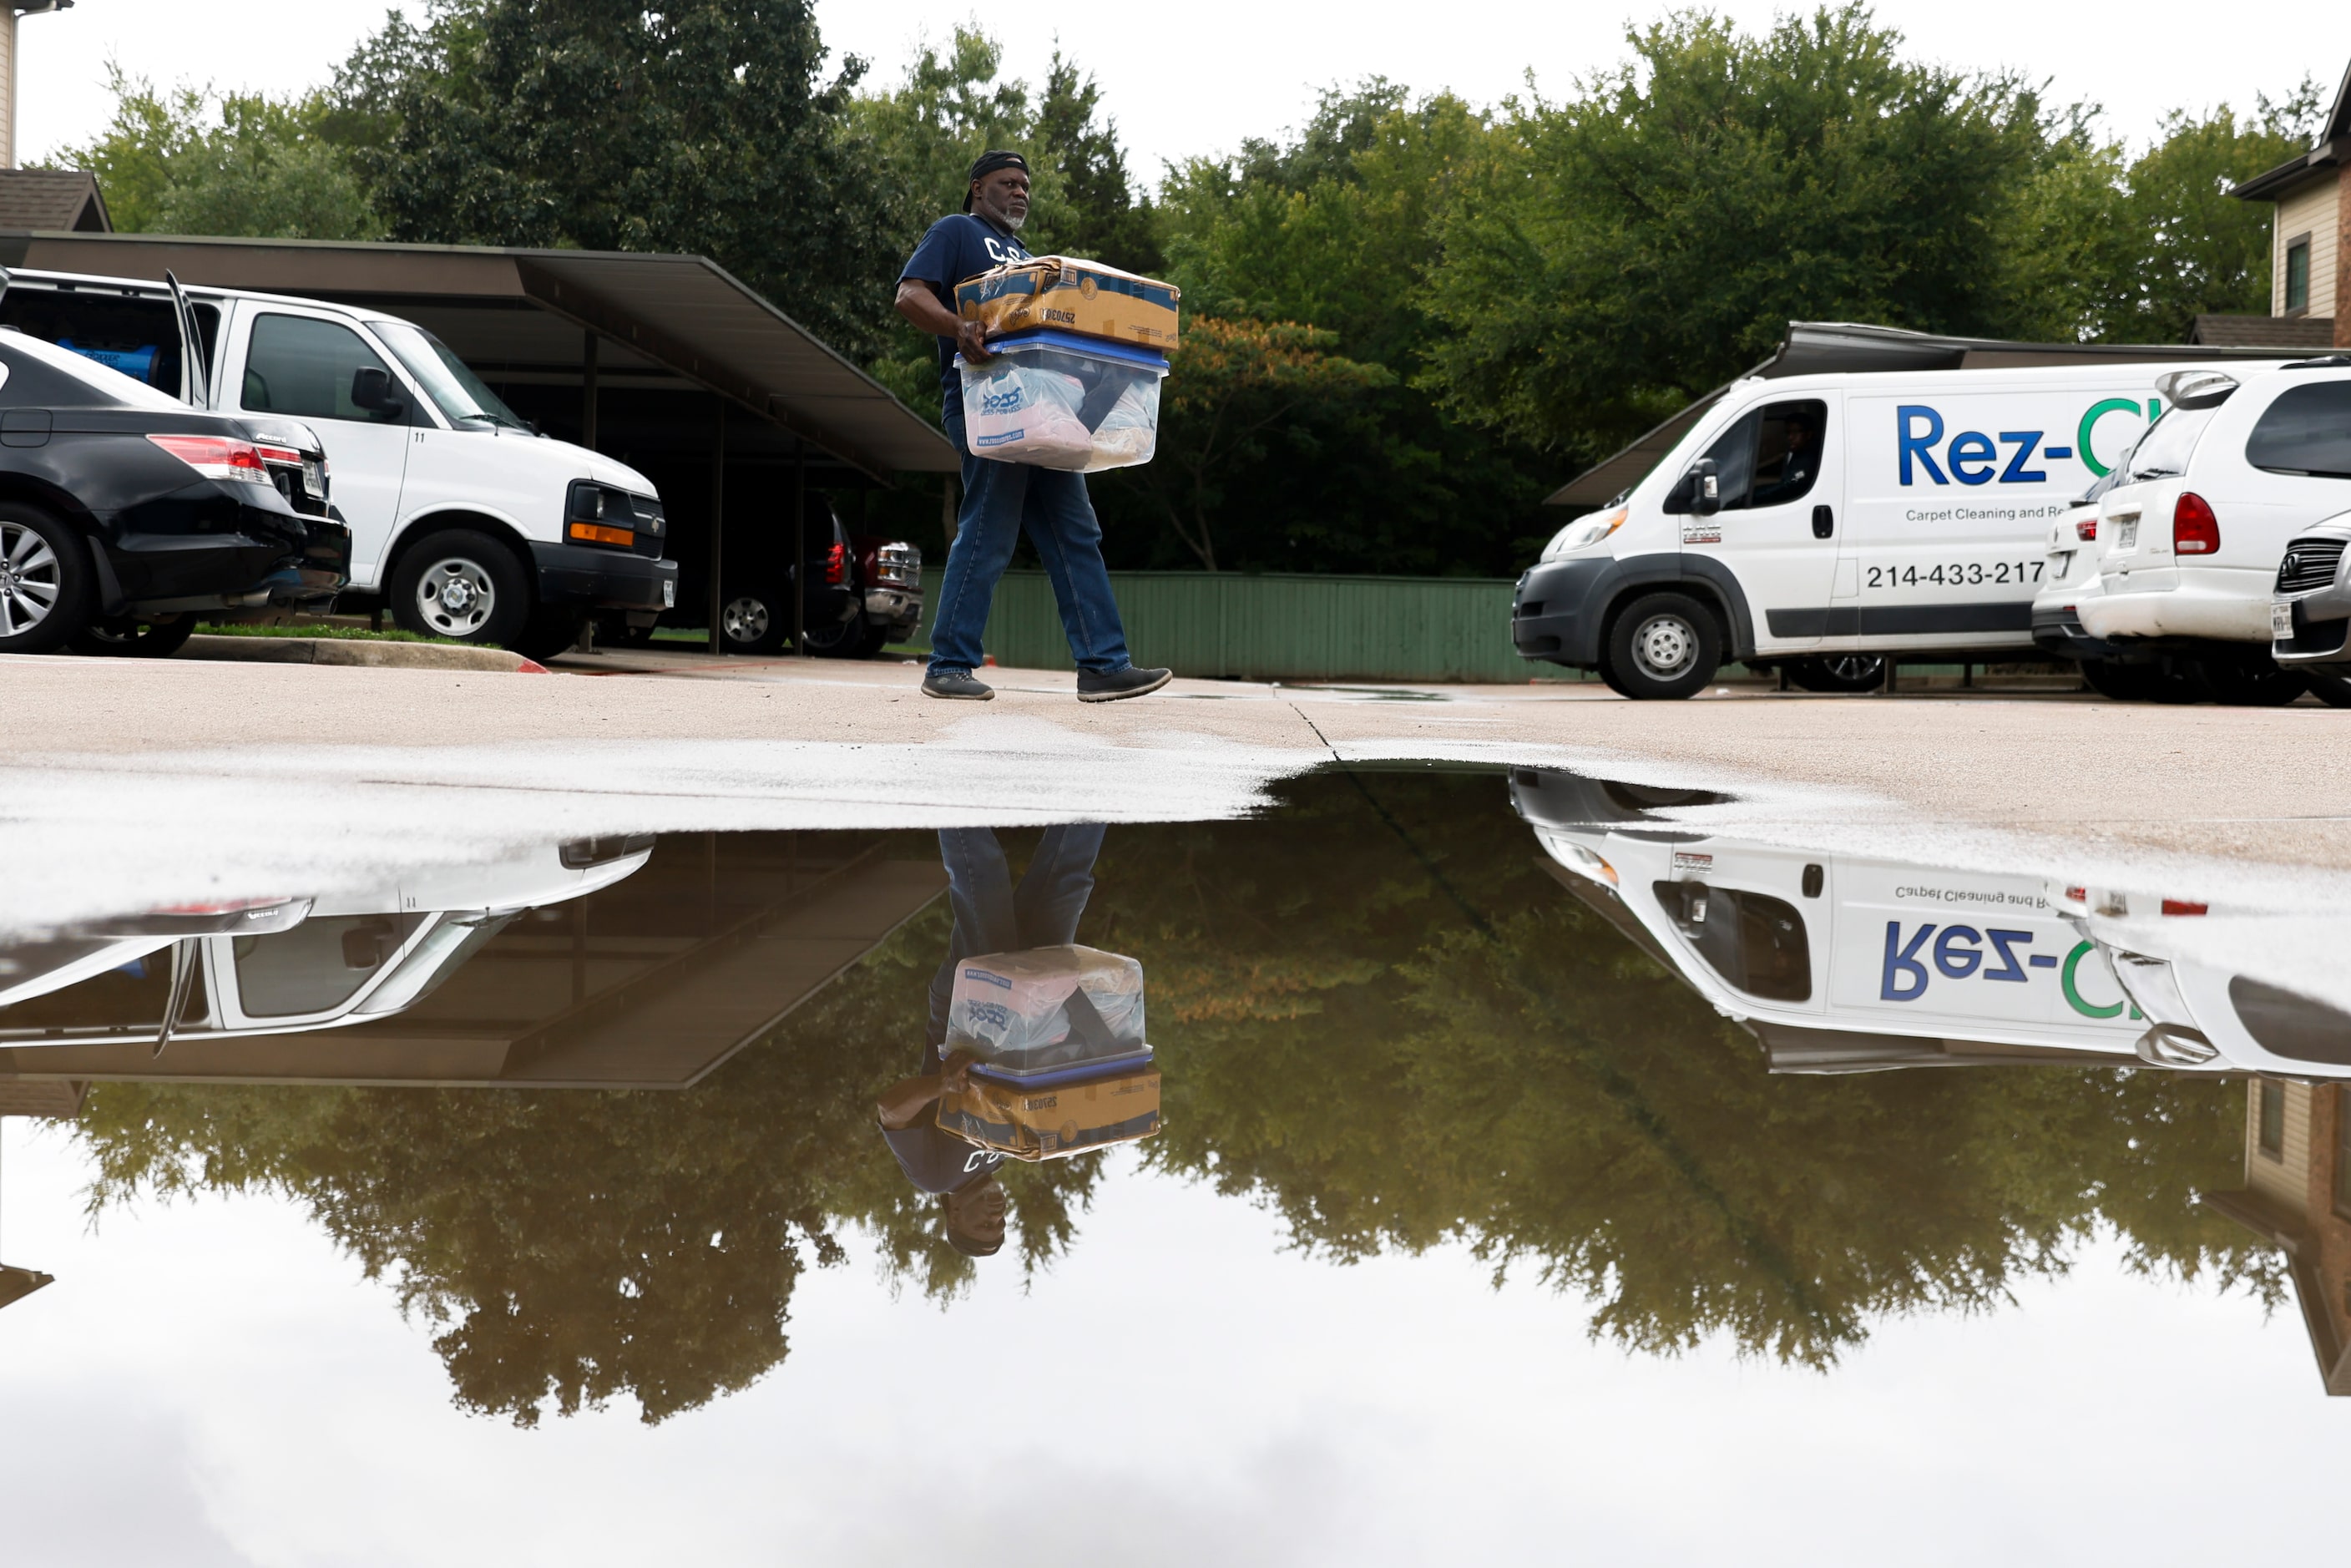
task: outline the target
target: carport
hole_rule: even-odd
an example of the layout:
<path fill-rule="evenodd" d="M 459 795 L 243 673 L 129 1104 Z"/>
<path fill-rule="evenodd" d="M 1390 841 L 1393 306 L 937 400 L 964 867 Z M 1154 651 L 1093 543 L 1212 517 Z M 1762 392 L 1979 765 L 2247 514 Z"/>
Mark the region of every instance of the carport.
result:
<path fill-rule="evenodd" d="M 161 281 L 168 269 L 183 282 L 313 298 L 381 309 L 425 326 L 545 434 L 590 446 L 643 471 L 660 489 L 672 519 L 670 554 L 681 563 L 681 604 L 705 607 L 715 653 L 720 590 L 732 572 L 801 556 L 809 493 L 893 488 L 904 475 L 954 475 L 958 459 L 945 436 L 862 371 L 707 257 L 678 255 L 83 233 L 0 233 L 0 266 Z"/>

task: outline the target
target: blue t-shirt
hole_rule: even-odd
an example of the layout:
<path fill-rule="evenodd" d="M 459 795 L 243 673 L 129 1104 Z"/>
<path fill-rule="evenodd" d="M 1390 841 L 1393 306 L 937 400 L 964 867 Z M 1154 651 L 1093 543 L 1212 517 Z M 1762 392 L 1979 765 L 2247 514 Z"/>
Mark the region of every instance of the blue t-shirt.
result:
<path fill-rule="evenodd" d="M 1009 262 L 1030 260 L 1031 256 L 1017 238 L 970 214 L 954 214 L 940 219 L 930 227 L 902 271 L 901 280 L 913 279 L 928 285 L 937 300 L 951 312 L 956 309 L 953 288 L 959 283 Z M 954 337 L 936 339 L 942 389 L 952 401 L 960 392 L 953 361 L 958 348 Z"/>

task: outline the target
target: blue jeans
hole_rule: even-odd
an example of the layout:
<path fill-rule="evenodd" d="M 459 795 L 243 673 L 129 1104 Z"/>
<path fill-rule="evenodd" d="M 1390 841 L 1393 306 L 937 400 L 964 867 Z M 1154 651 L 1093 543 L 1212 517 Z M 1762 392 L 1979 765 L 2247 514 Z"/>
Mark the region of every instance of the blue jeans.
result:
<path fill-rule="evenodd" d="M 950 398 L 946 412 L 946 433 L 962 456 L 963 501 L 934 612 L 930 674 L 968 674 L 982 662 L 982 638 L 995 588 L 1012 559 L 1019 535 L 1025 527 L 1050 580 L 1073 659 L 1081 671 L 1105 674 L 1130 667 L 1131 661 L 1100 546 L 1102 532 L 1081 474 L 980 458 L 967 452 L 960 399 Z"/>
<path fill-rule="evenodd" d="M 1094 884 L 1093 869 L 1107 829 L 1101 822 L 1049 826 L 1016 891 L 1004 852 L 992 828 L 942 829 L 938 835 L 954 919 L 949 952 L 933 978 L 924 1072 L 939 1071 L 956 969 L 966 959 L 980 955 L 1071 944 Z"/>

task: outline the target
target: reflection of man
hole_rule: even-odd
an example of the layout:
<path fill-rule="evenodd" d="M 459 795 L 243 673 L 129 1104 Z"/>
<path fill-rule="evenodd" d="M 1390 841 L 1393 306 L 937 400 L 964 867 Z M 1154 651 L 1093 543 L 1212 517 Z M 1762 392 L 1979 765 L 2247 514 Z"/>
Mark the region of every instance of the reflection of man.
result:
<path fill-rule="evenodd" d="M 939 835 L 955 924 L 949 951 L 932 981 L 927 1034 L 921 1072 L 884 1090 L 876 1105 L 883 1137 L 915 1187 L 943 1196 L 946 1238 L 957 1249 L 974 1257 L 990 1256 L 1001 1248 L 1005 1232 L 1006 1197 L 993 1173 L 1005 1155 L 967 1143 L 936 1126 L 936 1104 L 943 1092 L 960 1084 L 969 1061 L 959 1053 L 951 1061 L 943 1060 L 956 969 L 964 960 L 977 955 L 1071 944 L 1093 885 L 1093 868 L 1105 831 L 1102 824 L 1066 824 L 1047 829 L 1017 890 L 997 835 L 988 828 L 944 830 Z"/>

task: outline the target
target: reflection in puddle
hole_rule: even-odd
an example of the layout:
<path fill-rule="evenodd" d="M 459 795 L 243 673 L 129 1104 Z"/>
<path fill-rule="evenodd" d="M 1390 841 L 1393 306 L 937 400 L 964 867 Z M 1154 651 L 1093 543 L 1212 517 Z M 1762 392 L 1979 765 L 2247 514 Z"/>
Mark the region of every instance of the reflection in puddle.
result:
<path fill-rule="evenodd" d="M 527 1425 L 622 1399 L 659 1422 L 745 1388 L 788 1363 L 785 1325 L 804 1277 L 868 1249 L 893 1284 L 952 1303 L 982 1269 L 1047 1281 L 1051 1265 L 1086 1247 L 1090 1208 L 1109 1180 L 1170 1176 L 1266 1208 L 1302 1253 L 1337 1263 L 1460 1247 L 1497 1277 L 1529 1276 L 1582 1299 L 1593 1332 L 1648 1353 L 1719 1340 L 1769 1358 L 1832 1367 L 1894 1315 L 1999 1308 L 2024 1281 L 2056 1277 L 2093 1236 L 2116 1235 L 2144 1269 L 2303 1299 L 2332 1390 L 2345 1297 L 2324 1272 L 2341 1223 L 2315 1195 L 2351 1188 L 2326 1076 L 2351 1070 L 2343 1014 L 2292 988 L 2199 960 L 2195 932 L 2229 914 L 2144 894 L 1750 841 L 1705 826 L 1723 795 L 1549 773 L 1330 770 L 1293 780 L 1264 820 L 1045 830 L 704 834 L 548 844 L 491 865 L 417 868 L 371 894 L 139 913 L 16 937 L 0 956 L 0 1108 L 69 1115 L 90 1166 L 101 1245 L 117 1212 L 175 1192 L 271 1192 L 289 1199 L 426 1326 L 460 1407 Z M 1217 1281 L 1169 1264 L 1148 1290 L 1196 1308 L 1202 1334 L 1248 1335 Z M 2025 1065 L 2042 1070 L 1918 1073 L 1864 1069 Z"/>

